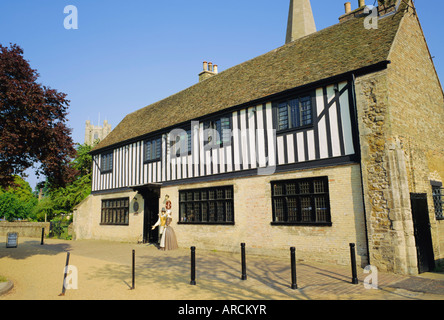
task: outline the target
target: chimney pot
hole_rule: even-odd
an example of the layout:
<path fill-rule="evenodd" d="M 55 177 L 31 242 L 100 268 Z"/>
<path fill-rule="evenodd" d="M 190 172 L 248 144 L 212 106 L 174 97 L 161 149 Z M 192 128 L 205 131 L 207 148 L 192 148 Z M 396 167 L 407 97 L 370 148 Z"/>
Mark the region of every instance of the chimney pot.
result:
<path fill-rule="evenodd" d="M 351 2 L 346 2 L 345 5 L 345 13 L 347 14 L 351 12 L 352 11 L 351 8 Z"/>
<path fill-rule="evenodd" d="M 359 8 L 360 8 L 366 5 L 365 2 L 365 0 L 359 0 Z"/>
<path fill-rule="evenodd" d="M 204 61 L 203 64 L 203 71 L 199 73 L 199 82 L 203 81 L 217 74 L 218 74 L 218 66 L 213 64 L 212 62 L 208 62 Z"/>

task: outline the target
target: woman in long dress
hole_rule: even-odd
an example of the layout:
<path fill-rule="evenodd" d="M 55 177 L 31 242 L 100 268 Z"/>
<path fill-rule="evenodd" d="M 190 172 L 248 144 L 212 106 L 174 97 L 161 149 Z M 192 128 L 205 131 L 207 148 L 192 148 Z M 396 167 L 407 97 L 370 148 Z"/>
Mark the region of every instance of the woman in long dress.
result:
<path fill-rule="evenodd" d="M 163 232 L 160 245 L 161 250 L 173 250 L 178 249 L 177 239 L 174 230 L 170 225 L 172 221 L 172 218 L 169 212 L 167 210 L 167 215 L 164 232 Z"/>

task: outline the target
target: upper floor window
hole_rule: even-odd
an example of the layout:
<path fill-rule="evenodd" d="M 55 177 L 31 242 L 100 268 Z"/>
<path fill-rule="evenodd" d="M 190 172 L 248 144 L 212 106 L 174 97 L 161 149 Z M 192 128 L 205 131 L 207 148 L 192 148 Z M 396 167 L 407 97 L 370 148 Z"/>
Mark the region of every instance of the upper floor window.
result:
<path fill-rule="evenodd" d="M 170 146 L 171 154 L 176 156 L 177 157 L 191 154 L 192 142 L 192 138 L 191 129 L 187 129 L 189 130 L 181 130 L 181 132 L 170 137 Z"/>
<path fill-rule="evenodd" d="M 144 159 L 146 161 L 156 161 L 161 159 L 162 142 L 160 137 L 156 139 L 150 140 L 145 141 L 144 146 L 145 144 L 145 151 L 144 149 L 145 154 Z"/>
<path fill-rule="evenodd" d="M 216 146 L 229 144 L 231 141 L 231 130 L 232 126 L 230 117 L 221 117 L 220 119 L 205 122 L 204 127 L 205 137 L 204 137 L 206 145 Z"/>
<path fill-rule="evenodd" d="M 321 177 L 317 178 L 311 178 L 281 181 L 276 181 L 271 183 L 272 190 L 273 220 L 272 224 L 307 224 L 314 225 L 318 224 L 325 225 L 331 225 L 330 204 L 329 200 L 328 177 Z"/>
<path fill-rule="evenodd" d="M 297 128 L 312 125 L 313 121 L 312 107 L 311 98 L 310 96 L 306 96 L 293 99 L 289 100 L 279 103 L 277 109 L 278 127 L 278 131 L 283 130 Z"/>
<path fill-rule="evenodd" d="M 436 182 L 432 182 L 432 192 L 436 219 L 440 220 L 444 220 L 443 208 L 444 190 L 442 187 L 442 183 Z"/>
<path fill-rule="evenodd" d="M 112 171 L 113 167 L 113 152 L 108 152 L 110 153 L 102 154 L 101 157 L 101 173 L 107 173 Z"/>

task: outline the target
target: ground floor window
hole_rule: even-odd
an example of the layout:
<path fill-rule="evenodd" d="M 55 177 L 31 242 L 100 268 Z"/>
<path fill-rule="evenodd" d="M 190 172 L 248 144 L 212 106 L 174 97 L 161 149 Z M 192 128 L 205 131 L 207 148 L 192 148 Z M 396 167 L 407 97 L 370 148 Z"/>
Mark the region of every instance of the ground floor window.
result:
<path fill-rule="evenodd" d="M 234 224 L 233 186 L 224 186 L 222 187 L 203 188 L 179 191 L 179 223 L 188 224 Z"/>
<path fill-rule="evenodd" d="M 102 200 L 101 217 L 101 225 L 129 225 L 129 197 L 126 198 L 112 199 Z"/>
<path fill-rule="evenodd" d="M 442 183 L 433 181 L 432 184 L 432 190 L 435 213 L 436 219 L 440 220 L 444 220 L 443 209 L 444 190 L 442 186 Z"/>
<path fill-rule="evenodd" d="M 272 192 L 273 218 L 272 224 L 308 224 L 331 225 L 330 206 L 328 184 L 328 177 L 318 177 L 316 178 L 310 178 L 271 182 Z"/>

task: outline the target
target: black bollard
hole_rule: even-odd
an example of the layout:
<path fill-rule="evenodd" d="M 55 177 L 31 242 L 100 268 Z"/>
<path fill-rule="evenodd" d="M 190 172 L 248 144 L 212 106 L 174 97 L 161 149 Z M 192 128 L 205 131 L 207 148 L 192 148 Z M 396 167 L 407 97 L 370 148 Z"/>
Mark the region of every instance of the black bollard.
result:
<path fill-rule="evenodd" d="M 132 250 L 132 285 L 131 290 L 134 290 L 135 288 L 135 250 Z"/>
<path fill-rule="evenodd" d="M 42 228 L 41 241 L 41 245 L 44 245 L 44 234 L 45 228 Z"/>
<path fill-rule="evenodd" d="M 357 272 L 356 261 L 355 245 L 354 243 L 350 243 L 350 252 L 351 258 L 352 276 L 352 284 L 358 284 Z"/>
<path fill-rule="evenodd" d="M 196 276 L 195 269 L 196 265 L 195 264 L 195 251 L 196 249 L 193 245 L 191 248 L 191 278 L 190 285 L 196 285 L 196 281 L 195 280 Z"/>
<path fill-rule="evenodd" d="M 296 260 L 295 251 L 295 247 L 291 247 L 290 249 L 291 253 L 291 289 L 296 290 L 294 289 L 298 289 L 297 285 L 296 270 Z"/>
<path fill-rule="evenodd" d="M 70 252 L 67 252 L 67 257 L 65 266 L 64 277 L 63 281 L 62 292 L 59 296 L 65 296 L 65 292 L 66 290 L 65 285 L 68 269 L 70 256 Z"/>
<path fill-rule="evenodd" d="M 241 280 L 247 280 L 246 267 L 246 262 L 245 247 L 245 243 L 241 243 L 241 253 L 242 271 Z"/>

